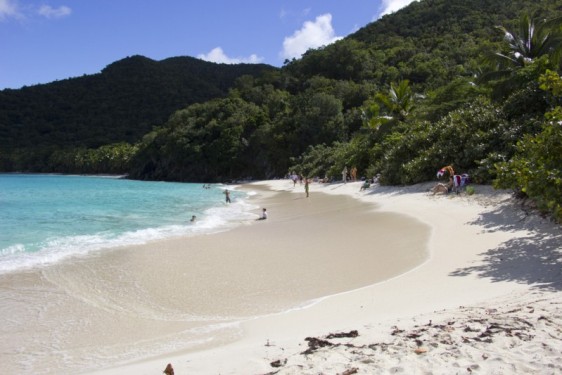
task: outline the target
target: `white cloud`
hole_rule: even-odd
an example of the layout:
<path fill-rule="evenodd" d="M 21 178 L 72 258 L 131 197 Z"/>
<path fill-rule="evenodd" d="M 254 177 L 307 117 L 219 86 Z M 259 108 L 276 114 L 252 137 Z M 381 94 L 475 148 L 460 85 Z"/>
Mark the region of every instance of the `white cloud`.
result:
<path fill-rule="evenodd" d="M 15 1 L 11 0 L 0 0 L 0 20 L 11 17 L 16 18 L 22 17 L 18 9 L 17 3 Z"/>
<path fill-rule="evenodd" d="M 216 47 L 206 54 L 199 54 L 197 57 L 203 60 L 218 63 L 233 64 L 246 63 L 257 64 L 263 62 L 263 58 L 253 54 L 248 57 L 243 57 L 231 58 L 227 56 L 224 52 L 221 47 Z"/>
<path fill-rule="evenodd" d="M 25 19 L 32 15 L 32 13 L 48 18 L 58 18 L 70 15 L 72 12 L 71 8 L 65 6 L 61 6 L 57 8 L 54 8 L 48 5 L 43 5 L 38 8 L 34 6 L 26 6 L 20 7 L 17 0 L 0 0 L 0 20 L 8 18 Z"/>
<path fill-rule="evenodd" d="M 293 35 L 284 39 L 283 45 L 283 49 L 281 53 L 281 57 L 287 59 L 298 58 L 304 54 L 308 49 L 321 47 L 332 43 L 342 38 L 343 37 L 336 36 L 331 23 L 332 19 L 331 13 L 317 16 L 314 22 L 310 21 L 306 21 L 300 30 L 295 31 Z"/>
<path fill-rule="evenodd" d="M 383 9 L 379 16 L 380 17 L 384 15 L 392 13 L 400 9 L 405 7 L 414 1 L 420 1 L 418 0 L 382 0 L 382 7 Z"/>
<path fill-rule="evenodd" d="M 65 6 L 61 6 L 57 8 L 54 8 L 48 5 L 43 5 L 38 9 L 38 14 L 47 18 L 59 18 L 64 17 L 69 15 L 73 12 L 72 11 L 69 7 Z"/>

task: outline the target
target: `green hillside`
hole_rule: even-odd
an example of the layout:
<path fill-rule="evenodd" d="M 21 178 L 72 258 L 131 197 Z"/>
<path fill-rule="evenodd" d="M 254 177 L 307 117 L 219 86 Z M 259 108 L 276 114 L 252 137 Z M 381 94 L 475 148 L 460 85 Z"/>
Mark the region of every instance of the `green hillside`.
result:
<path fill-rule="evenodd" d="M 256 76 L 275 68 L 264 65 L 235 65 L 215 64 L 188 57 L 177 57 L 159 61 L 140 56 L 132 56 L 110 64 L 99 73 L 15 90 L 8 89 L 0 91 L 0 143 L 3 149 L 52 146 L 63 147 L 85 147 L 94 148 L 113 143 L 138 141 L 155 126 L 163 123 L 174 111 L 191 104 L 204 102 L 211 99 L 225 96 L 237 77 L 248 74 Z"/>
<path fill-rule="evenodd" d="M 525 0 L 500 1 L 496 0 L 422 0 L 365 26 L 345 39 L 326 47 L 308 51 L 302 59 L 293 61 L 287 68 L 295 75 L 304 79 L 317 75 L 333 79 L 360 81 L 370 80 L 380 84 L 386 84 L 399 79 L 408 79 L 413 85 L 421 90 L 440 87 L 458 76 L 472 76 L 479 67 L 478 58 L 485 51 L 496 50 L 503 36 L 494 29 L 497 25 L 512 26 L 517 24 L 519 15 L 526 13 L 538 19 L 554 18 L 562 13 L 562 4 L 556 0 L 529 1 Z"/>
<path fill-rule="evenodd" d="M 181 58 L 155 62 L 138 56 L 112 64 L 99 75 L 17 90 L 5 90 L 0 97 L 0 141 L 11 148 L 0 149 L 0 170 L 22 170 L 85 173 L 127 173 L 133 179 L 219 182 L 242 178 L 276 178 L 293 171 L 306 176 L 337 179 L 344 167 L 356 167 L 360 177 L 370 178 L 379 174 L 381 184 L 409 184 L 435 179 L 436 169 L 452 164 L 457 173 L 470 173 L 472 180 L 509 188 L 534 199 L 540 208 L 562 220 L 562 78 L 562 3 L 558 0 L 422 0 L 366 26 L 346 38 L 328 46 L 309 51 L 300 59 L 287 62 L 280 70 L 265 66 L 218 66 L 186 58 L 194 66 L 187 70 L 198 73 L 182 76 Z M 21 96 L 35 94 L 28 104 Z"/>

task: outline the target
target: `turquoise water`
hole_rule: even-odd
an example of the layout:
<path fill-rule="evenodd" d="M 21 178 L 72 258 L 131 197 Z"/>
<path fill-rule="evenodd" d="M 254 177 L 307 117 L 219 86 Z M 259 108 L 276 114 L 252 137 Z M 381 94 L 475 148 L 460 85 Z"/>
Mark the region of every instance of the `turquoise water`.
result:
<path fill-rule="evenodd" d="M 0 174 L 0 273 L 53 263 L 70 257 L 119 246 L 145 243 L 152 240 L 222 230 L 256 216 L 248 211 L 253 208 L 245 202 L 243 193 L 232 191 L 232 204 L 226 206 L 224 194 L 225 185 L 212 185 L 207 189 L 200 184 L 137 181 L 107 177 L 13 174 Z M 192 214 L 198 216 L 195 223 L 190 222 Z"/>

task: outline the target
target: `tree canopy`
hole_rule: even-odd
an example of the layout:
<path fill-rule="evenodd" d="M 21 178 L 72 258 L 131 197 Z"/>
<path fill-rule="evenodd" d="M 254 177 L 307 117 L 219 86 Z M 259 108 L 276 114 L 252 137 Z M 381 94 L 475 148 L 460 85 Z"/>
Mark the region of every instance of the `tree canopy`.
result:
<path fill-rule="evenodd" d="M 359 177 L 369 178 L 379 174 L 382 184 L 409 184 L 434 179 L 436 169 L 452 163 L 457 171 L 470 173 L 475 181 L 507 186 L 538 200 L 543 209 L 559 216 L 559 160 L 550 154 L 558 146 L 560 94 L 562 4 L 556 0 L 422 0 L 367 25 L 340 41 L 308 52 L 278 68 L 261 65 L 216 65 L 189 58 L 173 58 L 157 62 L 137 55 L 109 65 L 99 74 L 14 90 L 0 91 L 0 171 L 16 170 L 97 173 L 104 171 L 129 174 L 132 178 L 186 181 L 227 181 L 232 179 L 280 177 L 294 170 L 308 176 L 336 178 L 345 166 L 357 168 Z M 540 187 L 535 168 L 549 186 Z"/>

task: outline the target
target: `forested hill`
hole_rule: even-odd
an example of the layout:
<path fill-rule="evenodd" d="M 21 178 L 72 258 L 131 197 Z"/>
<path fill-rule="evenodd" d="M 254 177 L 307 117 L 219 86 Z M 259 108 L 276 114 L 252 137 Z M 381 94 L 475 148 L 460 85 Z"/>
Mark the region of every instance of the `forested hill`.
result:
<path fill-rule="evenodd" d="M 7 89 L 0 91 L 0 143 L 3 149 L 34 147 L 83 147 L 94 148 L 117 142 L 136 142 L 155 126 L 164 123 L 173 112 L 188 105 L 226 96 L 235 80 L 242 75 L 261 76 L 264 72 L 277 69 L 267 65 L 240 64 L 236 65 L 216 64 L 189 57 L 177 57 L 157 61 L 141 56 L 131 56 L 110 64 L 99 73 L 16 89 Z"/>
<path fill-rule="evenodd" d="M 493 182 L 498 186 L 511 188 L 534 199 L 539 207 L 562 221 L 562 63 L 562 2 L 558 0 L 421 0 L 365 26 L 337 43 L 306 52 L 303 58 L 287 62 L 281 69 L 260 65 L 216 65 L 189 58 L 175 58 L 157 62 L 137 56 L 110 65 L 100 74 L 0 93 L 0 171 L 32 171 L 74 173 L 128 173 L 132 179 L 221 182 L 243 177 L 274 178 L 292 172 L 336 180 L 345 167 L 357 169 L 357 175 L 367 178 L 378 176 L 381 184 L 409 184 L 435 179 L 436 169 L 453 164 L 455 172 L 468 173 L 474 182 Z"/>
<path fill-rule="evenodd" d="M 495 27 L 500 26 L 515 27 L 519 21 L 519 16 L 525 13 L 536 19 L 549 19 L 559 16 L 562 12 L 562 3 L 558 0 L 512 0 L 508 1 L 496 0 L 421 0 L 365 26 L 342 40 L 325 47 L 309 51 L 299 60 L 294 60 L 286 66 L 287 71 L 303 80 L 318 75 L 331 79 L 361 82 L 367 80 L 381 85 L 407 78 L 416 90 L 435 89 L 443 86 L 460 76 L 472 76 L 481 69 L 477 60 L 487 51 L 496 51 L 503 37 Z"/>

